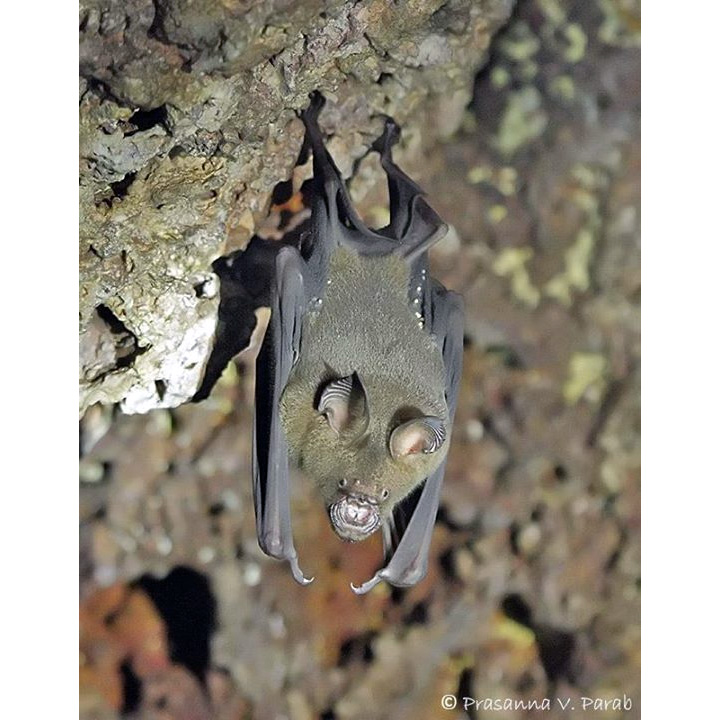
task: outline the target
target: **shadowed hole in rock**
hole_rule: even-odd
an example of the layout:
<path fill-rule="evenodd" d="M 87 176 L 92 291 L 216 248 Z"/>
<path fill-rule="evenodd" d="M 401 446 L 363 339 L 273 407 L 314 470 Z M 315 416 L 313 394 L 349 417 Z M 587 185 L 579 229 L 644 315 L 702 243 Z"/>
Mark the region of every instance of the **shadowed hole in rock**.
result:
<path fill-rule="evenodd" d="M 115 364 L 114 369 L 118 369 L 130 366 L 136 358 L 148 349 L 145 347 L 140 347 L 137 338 L 113 312 L 105 304 L 100 304 L 95 309 L 98 316 L 107 326 L 112 334 L 115 347 Z"/>
<path fill-rule="evenodd" d="M 474 667 L 469 667 L 464 669 L 463 669 L 460 675 L 456 696 L 459 699 L 470 698 L 475 696 L 473 691 L 475 671 Z M 466 709 L 463 704 L 464 714 L 471 718 L 477 718 L 477 713 L 472 705 Z"/>
<path fill-rule="evenodd" d="M 533 622 L 532 611 L 527 603 L 519 594 L 514 593 L 505 596 L 501 603 L 501 610 L 509 618 L 529 629 L 534 633 L 541 662 L 549 682 L 554 683 L 563 678 L 567 679 L 571 684 L 575 682 L 574 663 L 574 654 L 576 643 L 575 636 L 570 632 L 541 623 Z"/>
<path fill-rule="evenodd" d="M 528 672 L 523 672 L 520 676 L 514 688 L 520 693 L 526 693 L 533 689 L 536 685 L 535 680 L 532 675 Z"/>
<path fill-rule="evenodd" d="M 133 183 L 136 177 L 137 173 L 133 171 L 134 172 L 129 172 L 120 180 L 109 184 L 114 197 L 121 199 L 127 196 L 130 185 Z"/>
<path fill-rule="evenodd" d="M 141 693 L 142 685 L 140 680 L 134 672 L 129 661 L 127 660 L 120 665 L 120 674 L 122 682 L 122 689 L 123 695 L 121 713 L 124 716 L 134 712 L 139 708 L 141 697 Z"/>
<path fill-rule="evenodd" d="M 154 384 L 155 384 L 155 388 L 158 396 L 161 401 L 163 400 L 167 390 L 167 383 L 163 380 L 156 380 Z"/>
<path fill-rule="evenodd" d="M 520 527 L 518 523 L 513 521 L 510 526 L 509 531 L 509 540 L 511 551 L 514 556 L 518 556 L 520 553 L 518 542 L 519 535 L 520 531 Z"/>
<path fill-rule="evenodd" d="M 153 602 L 166 624 L 171 661 L 184 666 L 204 684 L 210 661 L 210 638 L 216 626 L 216 603 L 208 578 L 189 567 L 177 566 L 164 579 L 158 579 L 148 575 L 142 575 L 133 585 L 144 590 Z"/>
<path fill-rule="evenodd" d="M 374 653 L 372 649 L 372 642 L 377 635 L 377 631 L 370 631 L 350 638 L 341 644 L 339 655 L 338 667 L 345 667 L 355 661 L 361 661 L 364 663 L 370 663 L 374 658 Z"/>
<path fill-rule="evenodd" d="M 575 681 L 573 664 L 576 641 L 573 634 L 568 632 L 547 626 L 539 625 L 535 630 L 540 658 L 548 678 L 552 683 L 564 677 L 573 685 Z"/>
<path fill-rule="evenodd" d="M 505 596 L 501 603 L 501 610 L 510 619 L 526 627 L 532 629 L 532 612 L 529 606 L 519 594 L 513 593 Z"/>
<path fill-rule="evenodd" d="M 458 579 L 454 556 L 455 552 L 455 548 L 450 548 L 441 554 L 439 558 L 439 564 L 442 572 L 445 577 L 450 580 L 454 580 Z"/>
<path fill-rule="evenodd" d="M 426 624 L 428 619 L 428 612 L 427 601 L 421 601 L 416 604 L 404 618 L 404 623 L 408 625 L 421 624 Z"/>
<path fill-rule="evenodd" d="M 401 605 L 407 593 L 407 588 L 392 586 L 390 596 L 392 604 Z"/>
<path fill-rule="evenodd" d="M 159 125 L 169 134 L 171 134 L 168 124 L 168 116 L 167 109 L 165 105 L 160 106 L 149 110 L 138 110 L 128 119 L 128 123 L 134 126 L 135 129 L 130 130 L 124 133 L 124 137 L 129 137 L 139 132 L 145 131 Z"/>

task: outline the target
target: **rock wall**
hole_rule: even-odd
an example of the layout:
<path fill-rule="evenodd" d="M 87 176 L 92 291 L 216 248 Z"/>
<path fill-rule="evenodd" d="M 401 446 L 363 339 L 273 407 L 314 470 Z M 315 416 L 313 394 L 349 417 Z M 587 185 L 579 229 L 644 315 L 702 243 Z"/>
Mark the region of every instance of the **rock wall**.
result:
<path fill-rule="evenodd" d="M 82 0 L 80 14 L 80 412 L 93 403 L 118 403 L 129 413 L 180 405 L 197 390 L 212 344 L 218 309 L 218 286 L 210 264 L 220 256 L 244 247 L 266 214 L 274 185 L 290 176 L 302 141 L 302 127 L 295 113 L 306 105 L 308 93 L 319 88 L 331 101 L 323 117 L 338 164 L 347 176 L 381 128 L 383 114 L 393 115 L 404 127 L 404 156 L 418 156 L 457 128 L 471 95 L 473 77 L 484 60 L 491 37 L 509 16 L 514 0 L 412 0 L 400 3 L 372 0 L 366 2 L 130 0 Z M 378 178 L 371 171 L 363 181 L 369 186 Z"/>

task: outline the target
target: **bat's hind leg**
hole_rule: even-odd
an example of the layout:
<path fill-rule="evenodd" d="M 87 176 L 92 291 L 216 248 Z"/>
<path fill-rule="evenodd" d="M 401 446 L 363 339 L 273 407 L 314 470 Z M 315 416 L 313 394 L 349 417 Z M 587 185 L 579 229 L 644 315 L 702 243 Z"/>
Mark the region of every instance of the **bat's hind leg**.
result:
<path fill-rule="evenodd" d="M 390 225 L 384 230 L 400 243 L 397 251 L 413 263 L 447 233 L 447 226 L 425 200 L 423 190 L 396 165 L 392 157 L 392 148 L 400 138 L 400 128 L 392 118 L 387 118 L 383 134 L 371 147 L 380 154 L 381 164 L 387 175 L 390 204 Z"/>
<path fill-rule="evenodd" d="M 325 145 L 318 121 L 319 114 L 326 101 L 318 91 L 310 95 L 311 101 L 310 106 L 300 114 L 307 132 L 305 142 L 309 144 L 313 157 L 313 175 L 315 186 L 312 205 L 313 231 L 313 253 L 318 249 L 320 257 L 340 245 L 346 246 L 364 255 L 387 255 L 395 250 L 396 244 L 392 240 L 369 229 L 358 215 L 352 204 L 342 177 Z"/>

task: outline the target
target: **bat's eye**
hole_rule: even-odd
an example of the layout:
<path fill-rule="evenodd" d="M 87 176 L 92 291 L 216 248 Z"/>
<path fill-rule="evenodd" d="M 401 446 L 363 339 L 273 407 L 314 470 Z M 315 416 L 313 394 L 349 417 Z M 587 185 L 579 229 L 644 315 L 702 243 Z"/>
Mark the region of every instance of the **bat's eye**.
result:
<path fill-rule="evenodd" d="M 393 458 L 399 458 L 417 454 L 430 454 L 436 452 L 444 444 L 446 437 L 445 426 L 440 418 L 429 416 L 428 416 L 406 422 L 400 425 L 391 433 L 389 445 L 390 452 Z"/>
<path fill-rule="evenodd" d="M 386 499 L 388 498 L 390 493 L 388 489 L 383 489 L 381 495 L 381 499 L 385 500 Z"/>
<path fill-rule="evenodd" d="M 343 478 L 338 481 L 338 487 L 341 488 L 345 488 L 347 485 L 347 479 L 345 478 Z"/>

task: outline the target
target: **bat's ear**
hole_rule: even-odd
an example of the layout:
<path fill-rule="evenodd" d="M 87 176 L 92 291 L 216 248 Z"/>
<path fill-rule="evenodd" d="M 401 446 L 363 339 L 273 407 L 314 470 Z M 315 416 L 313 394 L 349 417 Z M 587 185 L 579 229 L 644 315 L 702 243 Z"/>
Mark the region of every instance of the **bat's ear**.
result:
<path fill-rule="evenodd" d="M 330 426 L 339 437 L 352 428 L 355 430 L 353 437 L 365 431 L 369 422 L 369 405 L 365 387 L 356 372 L 351 375 L 334 380 L 325 385 L 320 396 L 317 408 L 319 412 L 325 416 Z"/>
<path fill-rule="evenodd" d="M 426 416 L 405 422 L 394 429 L 390 436 L 389 447 L 392 457 L 396 459 L 417 454 L 428 454 L 436 452 L 444 444 L 446 437 L 446 431 L 445 426 L 441 419 L 433 416 Z"/>

